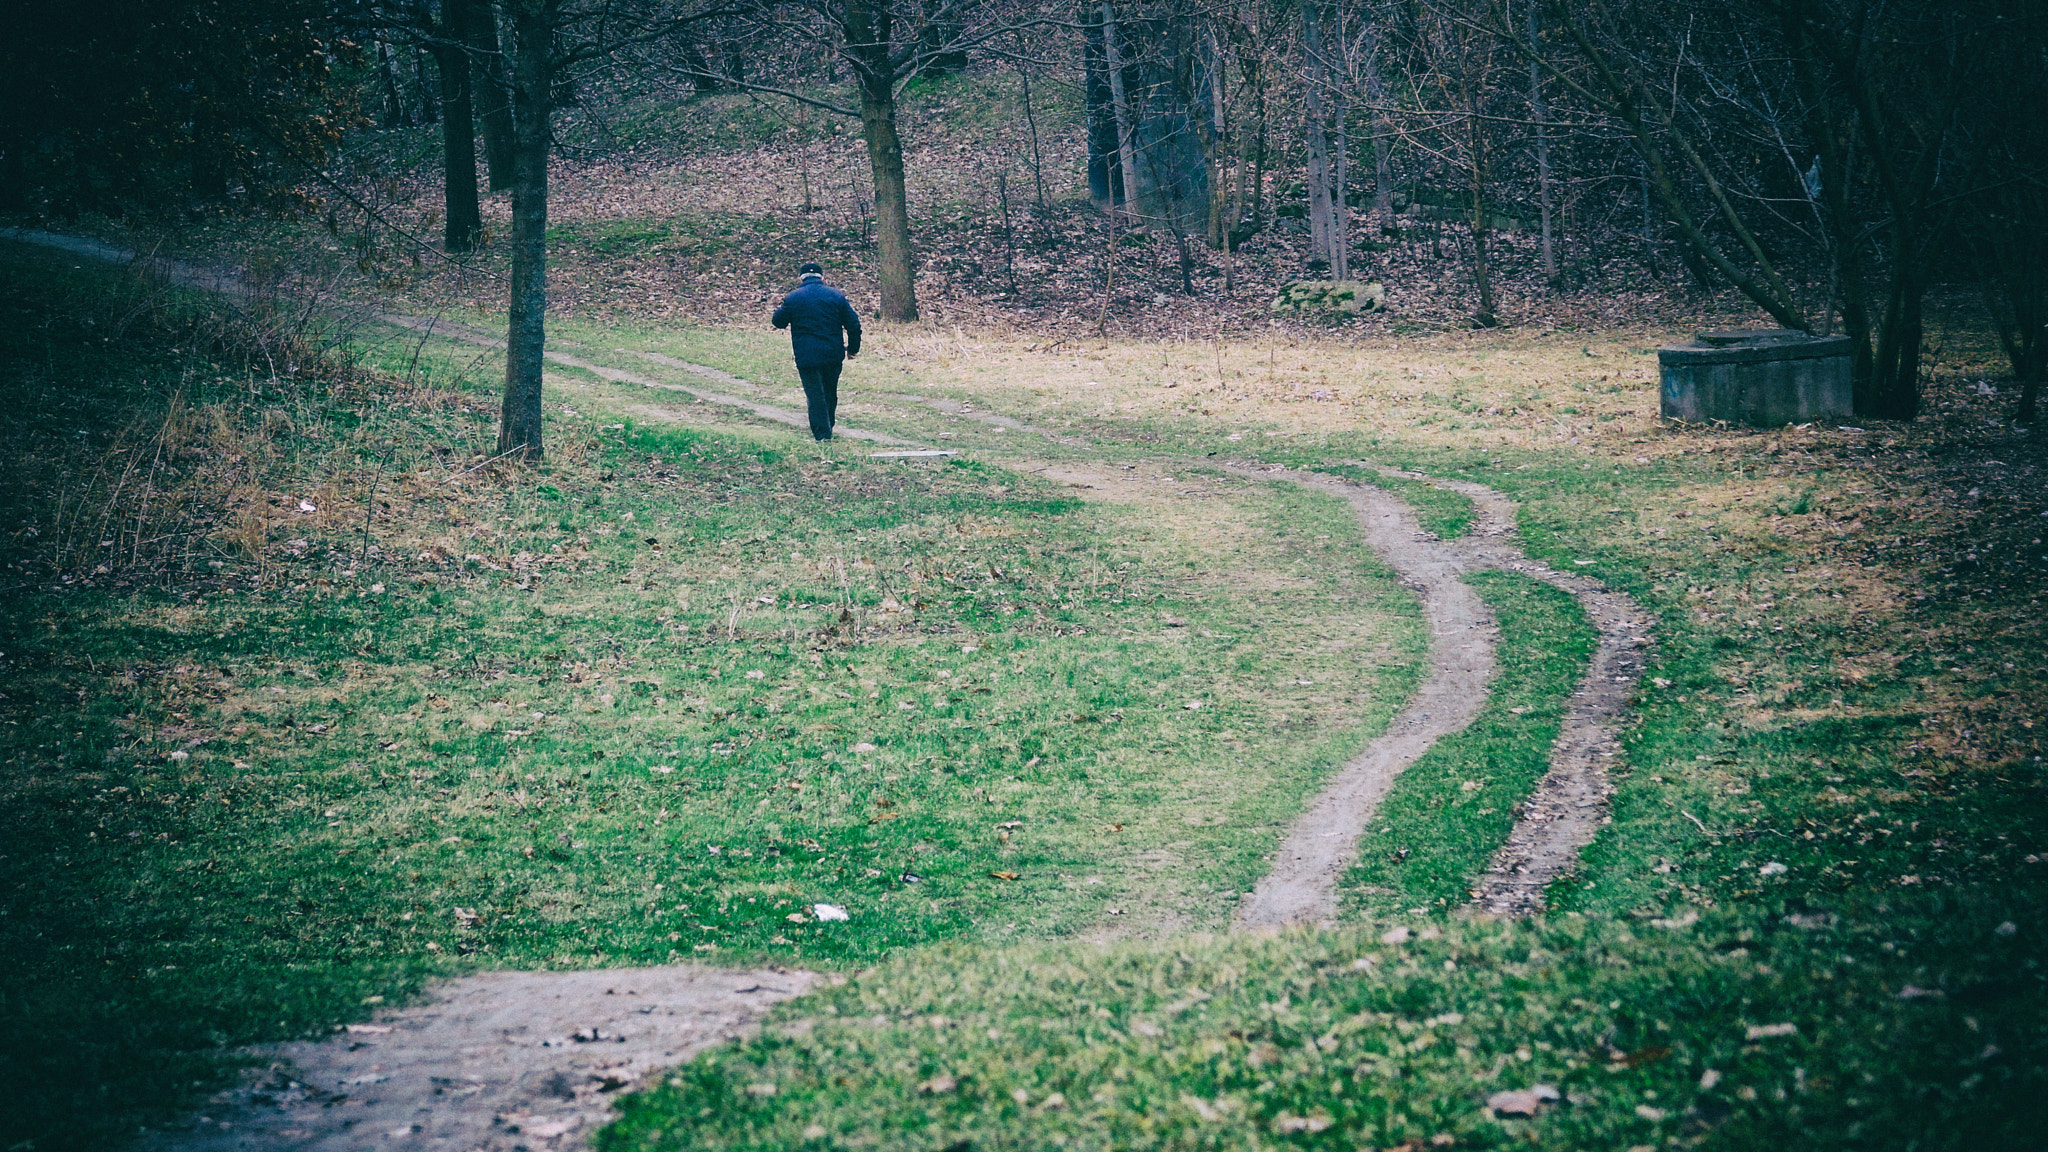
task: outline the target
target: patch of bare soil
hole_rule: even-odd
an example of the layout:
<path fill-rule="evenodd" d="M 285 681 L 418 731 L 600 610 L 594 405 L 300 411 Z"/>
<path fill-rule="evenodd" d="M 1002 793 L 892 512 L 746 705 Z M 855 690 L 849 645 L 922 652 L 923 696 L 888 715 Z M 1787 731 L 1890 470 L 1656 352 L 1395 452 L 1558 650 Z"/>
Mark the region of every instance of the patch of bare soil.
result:
<path fill-rule="evenodd" d="M 266 1150 L 445 1149 L 451 1152 L 536 1152 L 577 1147 L 611 1118 L 611 1102 L 620 1091 L 750 1028 L 767 1008 L 812 986 L 816 973 L 776 968 L 742 972 L 679 964 L 662 967 L 572 972 L 490 972 L 448 981 L 422 1003 L 378 1014 L 372 1023 L 350 1025 L 324 1041 L 265 1046 L 248 1052 L 256 1061 L 239 1086 L 214 1096 L 206 1112 L 173 1129 L 154 1132 L 139 1143 L 140 1152 L 262 1152 Z"/>

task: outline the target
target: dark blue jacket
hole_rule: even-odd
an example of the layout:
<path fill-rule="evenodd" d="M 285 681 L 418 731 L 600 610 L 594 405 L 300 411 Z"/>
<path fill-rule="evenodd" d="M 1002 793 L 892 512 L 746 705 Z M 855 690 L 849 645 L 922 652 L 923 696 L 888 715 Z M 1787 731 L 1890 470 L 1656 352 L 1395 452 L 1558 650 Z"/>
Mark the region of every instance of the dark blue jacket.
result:
<path fill-rule="evenodd" d="M 841 362 L 847 355 L 858 355 L 861 341 L 861 325 L 845 295 L 818 280 L 802 285 L 787 295 L 771 317 L 774 328 L 790 328 L 792 346 L 796 365 L 803 367 Z M 841 337 L 842 329 L 845 334 L 844 345 Z"/>

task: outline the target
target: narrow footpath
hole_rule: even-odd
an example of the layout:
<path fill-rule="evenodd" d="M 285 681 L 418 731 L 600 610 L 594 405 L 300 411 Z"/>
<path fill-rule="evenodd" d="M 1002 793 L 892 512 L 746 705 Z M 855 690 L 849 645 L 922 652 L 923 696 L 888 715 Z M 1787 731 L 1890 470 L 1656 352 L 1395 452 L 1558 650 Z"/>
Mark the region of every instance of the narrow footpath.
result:
<path fill-rule="evenodd" d="M 448 1152 L 568 1152 L 609 1119 L 611 1095 L 755 1025 L 769 1007 L 810 987 L 817 975 L 793 970 L 734 971 L 695 964 L 636 969 L 484 973 L 440 984 L 421 1004 L 385 1011 L 326 1040 L 264 1047 L 241 1087 L 216 1095 L 206 1113 L 140 1140 L 146 1152 L 269 1152 L 288 1148 L 340 1152 L 413 1147 Z M 1520 572 L 1573 594 L 1599 628 L 1600 640 L 1552 750 L 1551 767 L 1476 889 L 1475 906 L 1490 914 L 1520 917 L 1541 910 L 1546 887 L 1570 870 L 1607 816 L 1608 762 L 1619 754 L 1616 729 L 1643 668 L 1650 619 L 1630 599 L 1585 576 L 1553 571 L 1516 546 L 1515 505 L 1486 486 L 1379 469 L 1390 475 L 1429 481 L 1471 497 L 1479 514 L 1470 536 L 1445 542 L 1424 531 L 1405 502 L 1385 490 L 1307 471 L 1251 463 L 1228 466 L 1243 478 L 1303 484 L 1348 500 L 1359 516 L 1366 543 L 1419 595 L 1431 632 L 1430 673 L 1406 708 L 1311 801 L 1275 853 L 1272 871 L 1240 905 L 1236 926 L 1252 932 L 1335 921 L 1339 882 L 1374 811 L 1400 774 L 1440 738 L 1466 727 L 1482 710 L 1493 671 L 1497 628 L 1491 612 L 1461 577 L 1482 568 Z M 799 428 L 808 427 L 803 413 L 771 402 L 775 393 L 729 373 L 655 353 L 620 350 L 694 379 L 689 385 L 623 371 L 550 350 L 548 360 L 624 384 L 676 393 Z M 1086 442 L 950 400 L 891 394 L 890 398 L 1086 450 Z M 117 263 L 137 255 L 91 240 L 8 228 L 1 236 Z M 394 326 L 502 348 L 502 337 L 445 321 L 384 314 Z M 246 291 L 232 275 L 161 260 L 166 276 L 189 286 L 232 294 Z M 946 450 L 868 430 L 841 428 L 841 435 L 903 450 L 879 455 L 950 455 Z"/>

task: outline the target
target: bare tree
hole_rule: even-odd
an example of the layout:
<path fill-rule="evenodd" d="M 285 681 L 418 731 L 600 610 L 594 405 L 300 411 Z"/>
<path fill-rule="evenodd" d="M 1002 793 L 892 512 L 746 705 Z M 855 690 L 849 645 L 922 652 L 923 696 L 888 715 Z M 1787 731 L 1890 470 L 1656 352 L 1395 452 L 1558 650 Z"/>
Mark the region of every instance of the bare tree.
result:
<path fill-rule="evenodd" d="M 778 96 L 839 115 L 860 119 L 874 187 L 877 259 L 882 317 L 913 321 L 918 314 L 903 145 L 898 124 L 898 103 L 905 85 L 922 74 L 950 70 L 967 56 L 1023 29 L 1059 23 L 1048 16 L 1024 15 L 978 0 L 797 0 L 787 5 L 744 4 L 702 10 L 726 20 L 731 38 L 789 57 L 791 44 L 829 51 L 851 66 L 856 94 L 855 107 L 833 99 L 825 89 L 807 85 L 800 68 L 762 69 L 749 79 L 729 72 L 717 79 L 728 88 Z M 637 61 L 646 73 L 693 85 L 705 75 L 701 56 L 693 57 L 686 39 L 672 39 L 638 54 Z"/>
<path fill-rule="evenodd" d="M 1344 89 L 1341 80 L 1346 70 L 1331 66 L 1331 52 L 1341 51 L 1345 41 L 1341 25 L 1332 30 L 1334 43 L 1325 43 L 1324 24 L 1328 18 L 1321 0 L 1300 0 L 1304 58 L 1304 115 L 1307 158 L 1306 179 L 1312 255 L 1326 266 L 1331 278 L 1340 280 L 1348 278 L 1348 241 L 1345 225 L 1346 211 L 1344 187 Z"/>

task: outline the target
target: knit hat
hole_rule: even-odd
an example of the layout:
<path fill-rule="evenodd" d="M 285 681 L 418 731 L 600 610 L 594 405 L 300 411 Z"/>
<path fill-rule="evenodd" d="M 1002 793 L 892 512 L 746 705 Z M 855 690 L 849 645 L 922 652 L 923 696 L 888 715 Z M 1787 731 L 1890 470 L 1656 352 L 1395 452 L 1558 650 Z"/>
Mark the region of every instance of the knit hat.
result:
<path fill-rule="evenodd" d="M 815 279 L 822 280 L 822 268 L 817 262 L 806 262 L 800 266 L 799 270 L 801 279 L 807 281 Z"/>

